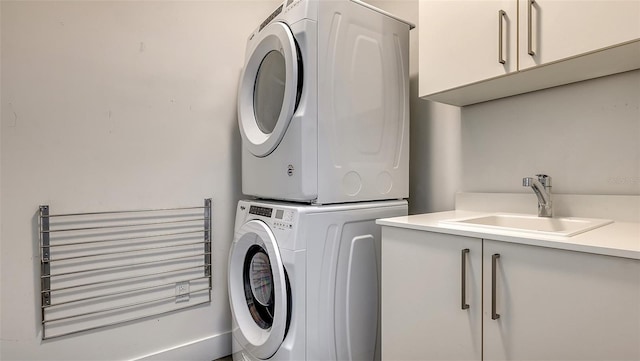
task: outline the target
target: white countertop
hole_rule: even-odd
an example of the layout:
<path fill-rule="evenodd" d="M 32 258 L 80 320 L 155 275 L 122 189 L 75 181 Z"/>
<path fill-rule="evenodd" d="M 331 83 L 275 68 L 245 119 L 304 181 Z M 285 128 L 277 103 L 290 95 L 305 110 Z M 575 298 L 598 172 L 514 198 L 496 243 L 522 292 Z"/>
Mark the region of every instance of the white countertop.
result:
<path fill-rule="evenodd" d="M 635 259 L 640 259 L 640 223 L 626 222 L 617 221 L 599 228 L 569 237 L 546 235 L 541 235 L 508 230 L 470 230 L 452 225 L 439 223 L 440 221 L 461 218 L 494 214 L 493 212 L 466 211 L 457 210 L 445 212 L 431 213 L 382 219 L 376 221 L 379 225 L 472 237 L 490 239 L 500 241 L 560 249 Z"/>

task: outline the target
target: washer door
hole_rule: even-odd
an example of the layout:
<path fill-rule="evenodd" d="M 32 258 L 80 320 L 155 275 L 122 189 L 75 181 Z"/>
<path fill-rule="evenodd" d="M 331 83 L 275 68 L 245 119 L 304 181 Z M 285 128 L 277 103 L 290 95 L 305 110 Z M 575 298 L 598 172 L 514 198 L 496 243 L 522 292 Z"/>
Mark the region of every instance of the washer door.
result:
<path fill-rule="evenodd" d="M 275 238 L 268 226 L 263 221 L 253 220 L 244 224 L 237 232 L 231 247 L 229 259 L 229 277 L 228 281 L 231 309 L 236 324 L 233 330 L 233 335 L 243 348 L 258 358 L 266 359 L 272 356 L 278 349 L 286 336 L 288 304 L 286 278 L 284 268 Z"/>
<path fill-rule="evenodd" d="M 286 131 L 289 123 L 297 105 L 302 84 L 302 78 L 300 58 L 292 32 L 286 24 L 279 22 L 273 22 L 260 31 L 257 40 L 258 44 L 250 55 L 242 74 L 239 87 L 238 102 L 238 122 L 244 145 L 253 154 L 258 157 L 263 157 L 269 154 L 277 147 Z"/>

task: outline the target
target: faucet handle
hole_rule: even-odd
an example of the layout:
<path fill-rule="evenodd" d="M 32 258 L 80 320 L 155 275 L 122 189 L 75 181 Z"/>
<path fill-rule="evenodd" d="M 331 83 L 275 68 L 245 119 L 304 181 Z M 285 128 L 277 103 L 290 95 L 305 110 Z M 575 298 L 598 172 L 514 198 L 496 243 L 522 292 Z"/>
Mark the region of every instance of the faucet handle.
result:
<path fill-rule="evenodd" d="M 545 174 L 536 174 L 536 178 L 537 177 L 539 182 L 546 188 L 550 187 L 552 186 L 551 181 L 551 177 Z M 524 180 L 523 183 L 524 185 Z"/>

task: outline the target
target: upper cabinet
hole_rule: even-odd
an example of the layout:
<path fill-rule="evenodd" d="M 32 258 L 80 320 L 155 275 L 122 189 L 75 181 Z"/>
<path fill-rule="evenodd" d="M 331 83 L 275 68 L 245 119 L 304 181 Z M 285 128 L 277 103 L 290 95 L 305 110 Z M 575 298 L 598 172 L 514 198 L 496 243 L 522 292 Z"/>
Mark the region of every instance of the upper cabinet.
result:
<path fill-rule="evenodd" d="M 420 43 L 419 52 L 420 70 L 419 79 L 421 96 L 504 75 L 517 70 L 517 25 L 517 3 L 513 1 L 420 1 L 419 38 Z"/>
<path fill-rule="evenodd" d="M 466 105 L 640 68 L 640 0 L 521 0 L 499 1 L 471 0 L 419 0 L 419 94 L 424 98 L 456 105 Z"/>
<path fill-rule="evenodd" d="M 519 69 L 521 70 L 585 54 L 602 49 L 640 39 L 640 1 L 636 0 L 520 0 L 518 4 L 520 17 L 518 24 L 520 49 L 519 50 L 520 64 Z"/>

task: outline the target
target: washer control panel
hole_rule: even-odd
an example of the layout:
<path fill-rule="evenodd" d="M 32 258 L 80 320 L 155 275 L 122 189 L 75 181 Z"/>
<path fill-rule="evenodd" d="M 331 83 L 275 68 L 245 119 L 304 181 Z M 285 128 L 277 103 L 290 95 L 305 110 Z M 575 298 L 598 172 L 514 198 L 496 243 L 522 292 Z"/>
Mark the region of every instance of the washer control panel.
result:
<path fill-rule="evenodd" d="M 269 218 L 271 218 L 273 210 L 272 208 L 252 205 L 249 210 L 249 214 L 252 214 Z"/>
<path fill-rule="evenodd" d="M 275 228 L 284 229 L 292 229 L 293 225 L 294 212 L 290 210 L 276 209 L 275 214 L 275 218 L 273 223 Z"/>
<path fill-rule="evenodd" d="M 281 209 L 252 205 L 249 209 L 249 214 L 251 214 L 271 219 L 270 222 L 276 229 L 288 230 L 293 228 L 294 214 L 294 210 Z"/>

